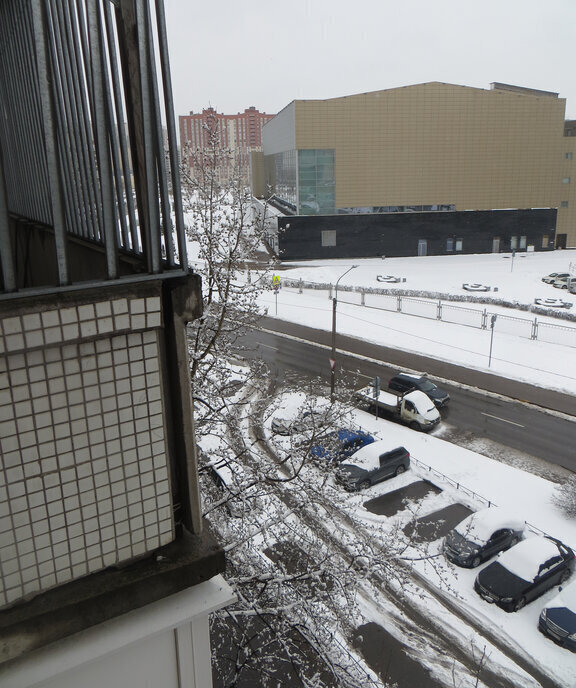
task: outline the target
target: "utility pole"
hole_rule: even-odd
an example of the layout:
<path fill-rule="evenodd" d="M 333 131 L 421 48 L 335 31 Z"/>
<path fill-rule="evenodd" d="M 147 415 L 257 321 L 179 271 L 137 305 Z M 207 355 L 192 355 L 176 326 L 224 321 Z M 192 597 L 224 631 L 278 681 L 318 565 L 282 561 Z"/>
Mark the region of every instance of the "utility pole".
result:
<path fill-rule="evenodd" d="M 334 296 L 332 300 L 332 326 L 331 349 L 331 357 L 330 361 L 331 371 L 331 403 L 333 403 L 335 399 L 335 388 L 336 366 L 336 324 L 337 302 L 337 295 L 338 285 L 341 279 L 353 269 L 357 268 L 357 265 L 353 265 L 340 276 L 336 282 Z"/>

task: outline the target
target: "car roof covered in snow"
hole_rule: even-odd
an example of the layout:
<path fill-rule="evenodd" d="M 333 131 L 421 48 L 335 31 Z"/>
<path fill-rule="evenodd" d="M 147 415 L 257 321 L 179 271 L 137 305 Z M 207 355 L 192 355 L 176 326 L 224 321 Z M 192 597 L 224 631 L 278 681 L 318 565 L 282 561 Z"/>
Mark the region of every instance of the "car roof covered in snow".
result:
<path fill-rule="evenodd" d="M 455 530 L 466 539 L 478 544 L 485 544 L 496 530 L 507 528 L 517 531 L 522 531 L 525 525 L 524 521 L 505 508 L 499 507 L 490 507 L 471 514 L 455 527 Z"/>
<path fill-rule="evenodd" d="M 556 542 L 547 538 L 540 536 L 536 536 L 525 539 L 499 556 L 498 561 L 502 566 L 515 575 L 528 582 L 532 582 L 540 572 L 540 567 L 546 562 L 552 558 L 560 556 L 560 552 Z"/>
<path fill-rule="evenodd" d="M 347 462 L 348 463 L 362 468 L 366 470 L 372 470 L 380 466 L 379 457 L 381 455 L 396 448 L 396 445 L 391 445 L 390 440 L 379 440 L 365 446 L 354 453 Z"/>

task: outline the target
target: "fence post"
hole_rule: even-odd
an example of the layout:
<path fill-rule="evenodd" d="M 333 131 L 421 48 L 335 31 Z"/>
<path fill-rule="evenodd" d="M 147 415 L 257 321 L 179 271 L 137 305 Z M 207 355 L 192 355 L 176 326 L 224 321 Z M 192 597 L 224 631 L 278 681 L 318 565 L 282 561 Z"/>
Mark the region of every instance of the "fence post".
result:
<path fill-rule="evenodd" d="M 365 306 L 365 291 L 363 290 L 361 290 L 361 305 L 364 306 Z"/>
<path fill-rule="evenodd" d="M 487 311 L 488 310 L 484 309 L 482 314 L 481 329 L 487 329 Z"/>
<path fill-rule="evenodd" d="M 534 340 L 538 339 L 537 338 L 538 332 L 538 323 L 537 318 L 535 318 L 532 327 L 531 339 Z"/>
<path fill-rule="evenodd" d="M 332 300 L 332 284 L 330 284 L 329 287 L 329 294 L 328 296 L 329 300 Z"/>
<path fill-rule="evenodd" d="M 303 292 L 303 281 L 304 280 L 300 279 L 299 284 L 299 293 L 302 294 Z"/>
<path fill-rule="evenodd" d="M 397 312 L 402 312 L 402 298 L 403 297 L 399 296 L 397 298 Z"/>
<path fill-rule="evenodd" d="M 437 312 L 437 318 L 438 320 L 442 320 L 442 301 L 440 300 L 438 301 Z"/>

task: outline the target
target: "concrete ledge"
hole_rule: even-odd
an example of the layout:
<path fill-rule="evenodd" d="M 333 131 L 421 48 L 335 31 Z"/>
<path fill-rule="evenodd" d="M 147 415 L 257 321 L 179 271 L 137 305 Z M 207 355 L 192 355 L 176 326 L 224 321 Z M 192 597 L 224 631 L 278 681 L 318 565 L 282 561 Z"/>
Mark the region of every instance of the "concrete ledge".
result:
<path fill-rule="evenodd" d="M 145 606 L 213 578 L 225 569 L 225 554 L 206 528 L 200 536 L 184 533 L 175 541 L 145 558 L 121 568 L 111 568 L 54 589 L 0 613 L 0 665 L 54 642 L 131 611 Z"/>

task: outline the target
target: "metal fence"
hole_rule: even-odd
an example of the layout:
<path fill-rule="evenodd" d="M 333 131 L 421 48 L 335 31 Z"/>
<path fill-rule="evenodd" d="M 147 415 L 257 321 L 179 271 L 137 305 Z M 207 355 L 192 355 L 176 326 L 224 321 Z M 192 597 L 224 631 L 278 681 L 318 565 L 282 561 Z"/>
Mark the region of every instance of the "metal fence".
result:
<path fill-rule="evenodd" d="M 491 318 L 496 315 L 494 329 L 500 333 L 572 347 L 576 347 L 576 327 L 541 321 L 537 317 L 527 318 L 491 312 L 486 308 L 481 309 L 458 305 L 438 299 L 418 298 L 392 294 L 380 294 L 375 292 L 344 286 L 339 289 L 338 302 L 353 305 L 359 305 L 373 309 L 399 313 L 486 330 L 491 326 Z M 304 288 L 326 291 L 330 299 L 333 294 L 333 286 L 329 284 L 318 284 L 285 280 L 285 287 L 297 287 L 301 294 Z M 342 292 L 346 293 L 348 300 L 342 299 Z"/>

